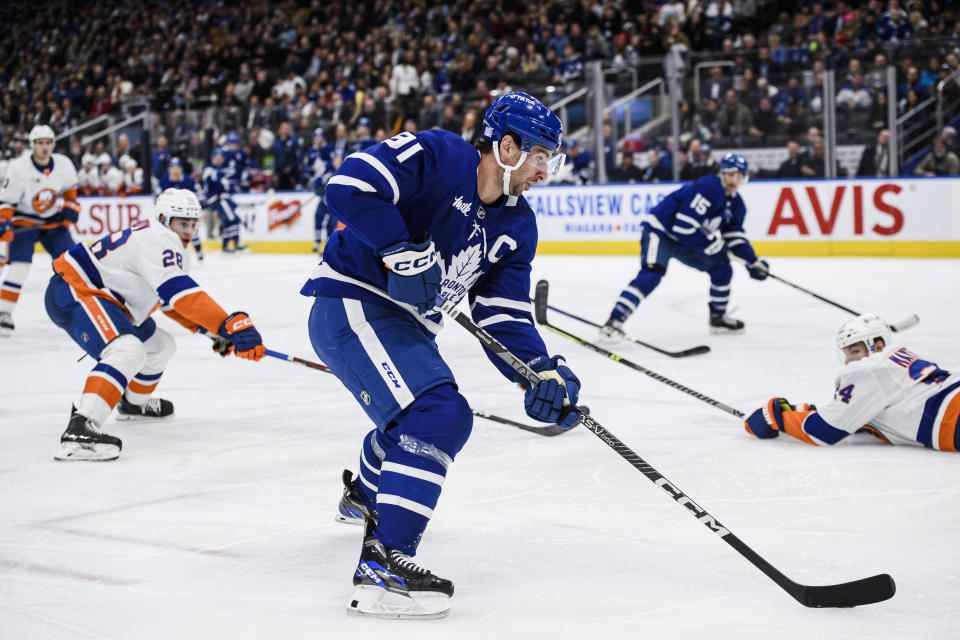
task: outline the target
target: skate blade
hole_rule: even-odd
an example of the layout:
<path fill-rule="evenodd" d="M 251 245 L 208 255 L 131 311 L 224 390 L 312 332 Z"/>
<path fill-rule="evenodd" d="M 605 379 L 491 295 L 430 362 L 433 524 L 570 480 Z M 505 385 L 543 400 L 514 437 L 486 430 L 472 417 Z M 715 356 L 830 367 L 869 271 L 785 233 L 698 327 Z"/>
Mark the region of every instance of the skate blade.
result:
<path fill-rule="evenodd" d="M 384 619 L 400 619 L 423 620 L 444 618 L 449 614 L 450 608 L 449 597 L 440 592 L 419 592 L 408 595 L 395 593 L 374 585 L 359 585 L 355 590 L 347 607 L 347 615 Z"/>
<path fill-rule="evenodd" d="M 55 454 L 54 459 L 60 461 L 108 461 L 118 459 L 121 450 L 115 445 L 102 443 L 88 444 L 83 444 L 75 442 L 65 442 L 60 444 L 60 450 Z"/>
<path fill-rule="evenodd" d="M 335 516 L 335 521 L 346 524 L 355 525 L 365 525 L 365 518 L 358 518 L 346 516 L 342 514 L 338 513 Z"/>
<path fill-rule="evenodd" d="M 719 327 L 710 327 L 709 333 L 713 335 L 737 335 L 745 333 L 745 328 L 735 329 L 731 329 Z"/>
<path fill-rule="evenodd" d="M 166 421 L 174 417 L 175 417 L 175 412 L 167 416 L 160 416 L 156 417 L 139 414 L 122 414 L 117 412 L 115 416 L 117 421 L 140 421 L 161 422 Z"/>

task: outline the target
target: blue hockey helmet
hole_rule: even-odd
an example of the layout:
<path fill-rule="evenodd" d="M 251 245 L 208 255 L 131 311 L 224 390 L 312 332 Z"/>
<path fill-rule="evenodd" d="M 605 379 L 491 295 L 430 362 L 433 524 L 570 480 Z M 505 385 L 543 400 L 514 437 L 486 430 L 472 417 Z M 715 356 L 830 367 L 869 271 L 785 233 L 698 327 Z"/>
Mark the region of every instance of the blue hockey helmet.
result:
<path fill-rule="evenodd" d="M 325 135 L 324 130 L 322 127 L 318 127 L 314 129 L 313 133 L 313 137 L 316 138 L 325 138 Z"/>
<path fill-rule="evenodd" d="M 365 117 L 360 117 L 357 121 L 357 125 L 360 126 L 369 128 L 371 126 L 371 122 L 369 118 Z"/>
<path fill-rule="evenodd" d="M 235 132 L 232 131 L 227 134 L 226 139 L 226 144 L 240 144 L 240 140 L 239 135 Z"/>
<path fill-rule="evenodd" d="M 168 168 L 171 167 L 180 167 L 184 166 L 182 160 L 178 157 L 175 157 L 171 158 L 168 164 Z"/>
<path fill-rule="evenodd" d="M 731 152 L 727 152 L 722 158 L 720 164 L 720 169 L 721 173 L 731 171 L 738 171 L 744 175 L 745 177 L 749 175 L 748 170 L 748 163 L 745 157 L 739 154 Z"/>
<path fill-rule="evenodd" d="M 538 99 L 519 91 L 513 91 L 503 95 L 491 104 L 484 115 L 482 137 L 495 145 L 506 132 L 512 132 L 520 138 L 520 150 L 528 154 L 534 145 L 542 146 L 553 151 L 559 150 L 562 138 L 563 128 L 560 119 Z"/>

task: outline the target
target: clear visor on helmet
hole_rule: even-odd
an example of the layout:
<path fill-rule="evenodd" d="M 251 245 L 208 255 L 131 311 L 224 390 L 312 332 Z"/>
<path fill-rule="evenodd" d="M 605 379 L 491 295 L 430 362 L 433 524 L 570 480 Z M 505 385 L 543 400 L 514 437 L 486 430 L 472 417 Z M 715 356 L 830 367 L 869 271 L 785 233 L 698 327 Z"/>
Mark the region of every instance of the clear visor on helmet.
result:
<path fill-rule="evenodd" d="M 565 154 L 558 152 L 552 153 L 541 147 L 535 147 L 528 155 L 527 161 L 531 163 L 536 170 L 545 172 L 548 177 L 557 175 L 564 165 L 566 158 Z"/>

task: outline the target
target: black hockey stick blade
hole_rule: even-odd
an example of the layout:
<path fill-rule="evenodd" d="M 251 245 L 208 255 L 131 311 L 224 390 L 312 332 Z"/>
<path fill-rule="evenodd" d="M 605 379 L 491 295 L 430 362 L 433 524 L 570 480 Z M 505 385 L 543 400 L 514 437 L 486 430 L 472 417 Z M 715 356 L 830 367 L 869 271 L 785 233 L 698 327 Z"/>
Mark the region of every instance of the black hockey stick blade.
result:
<path fill-rule="evenodd" d="M 675 358 L 679 358 L 708 353 L 710 352 L 710 347 L 706 345 L 701 345 L 678 351 L 670 351 L 643 341 L 625 334 L 622 335 L 625 339 L 665 355 Z M 598 329 L 604 326 L 597 323 L 549 304 L 547 306 L 550 310 Z"/>
<path fill-rule="evenodd" d="M 876 603 L 890 599 L 895 595 L 896 587 L 893 578 L 887 574 L 880 574 L 874 576 L 842 584 L 823 586 L 807 586 L 797 585 L 799 588 L 796 593 L 790 592 L 801 604 L 813 608 L 847 608 Z"/>

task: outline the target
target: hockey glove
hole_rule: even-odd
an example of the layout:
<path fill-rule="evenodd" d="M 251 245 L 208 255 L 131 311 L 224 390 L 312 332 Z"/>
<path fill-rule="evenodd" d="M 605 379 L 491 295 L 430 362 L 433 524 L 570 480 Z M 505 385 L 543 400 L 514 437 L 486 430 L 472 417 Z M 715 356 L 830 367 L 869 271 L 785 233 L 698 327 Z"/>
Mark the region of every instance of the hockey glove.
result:
<path fill-rule="evenodd" d="M 81 208 L 78 202 L 66 200 L 59 212 L 62 219 L 62 225 L 67 226 L 70 224 L 76 224 L 78 220 Z"/>
<path fill-rule="evenodd" d="M 424 314 L 435 306 L 443 278 L 443 274 L 438 261 L 438 255 L 429 233 L 424 232 L 408 241 L 395 244 L 381 251 L 380 255 L 388 271 L 387 288 L 389 296 L 396 301 L 416 306 L 419 313 Z"/>
<path fill-rule="evenodd" d="M 579 418 L 576 408 L 580 387 L 580 381 L 566 365 L 562 356 L 554 356 L 548 359 L 541 356 L 527 364 L 539 373 L 544 380 L 535 386 L 526 389 L 524 402 L 527 415 L 536 420 L 548 423 L 555 423 L 562 427 L 569 428 L 575 425 Z"/>
<path fill-rule="evenodd" d="M 265 351 L 260 334 L 256 329 L 247 314 L 243 312 L 234 312 L 225 319 L 218 330 L 219 336 L 233 343 L 236 356 L 257 361 L 264 357 Z"/>
<path fill-rule="evenodd" d="M 756 258 L 753 263 L 748 263 L 746 267 L 751 278 L 762 281 L 766 279 L 769 275 L 769 265 L 763 258 Z"/>
<path fill-rule="evenodd" d="M 777 437 L 782 432 L 787 432 L 787 422 L 796 422 L 796 428 L 800 429 L 804 418 L 811 412 L 816 410 L 816 406 L 806 404 L 799 406 L 791 405 L 785 398 L 777 397 L 770 399 L 766 406 L 753 412 L 745 422 L 745 429 L 756 437 L 764 439 Z"/>
<path fill-rule="evenodd" d="M 12 242 L 14 235 L 13 231 L 11 228 L 11 219 L 7 217 L 0 217 L 0 242 Z"/>
<path fill-rule="evenodd" d="M 722 235 L 719 230 L 716 230 L 708 232 L 704 229 L 701 229 L 706 238 L 707 244 L 703 249 L 703 253 L 709 256 L 715 255 L 723 249 L 724 245 L 724 240 Z"/>

